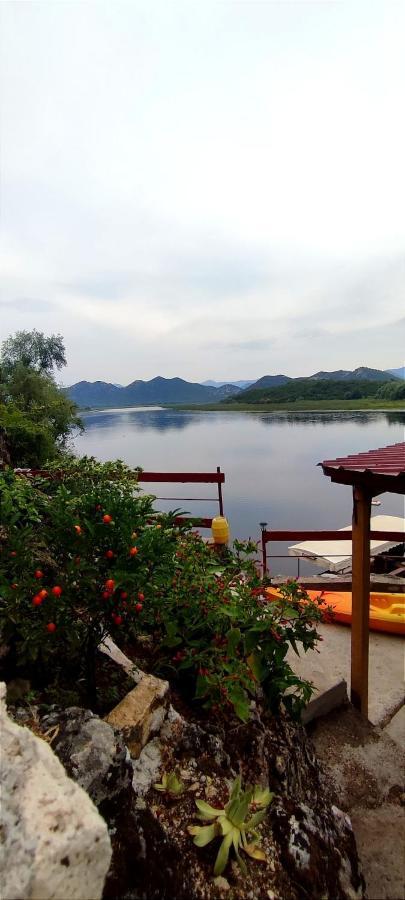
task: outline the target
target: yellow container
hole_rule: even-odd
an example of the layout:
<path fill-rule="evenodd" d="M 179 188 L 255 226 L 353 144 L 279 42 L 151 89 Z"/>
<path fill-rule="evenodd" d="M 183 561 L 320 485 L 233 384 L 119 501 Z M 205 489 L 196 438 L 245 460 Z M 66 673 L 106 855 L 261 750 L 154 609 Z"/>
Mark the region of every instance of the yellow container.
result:
<path fill-rule="evenodd" d="M 212 532 L 214 543 L 219 544 L 227 544 L 229 540 L 230 535 L 229 526 L 228 522 L 226 518 L 222 516 L 217 516 L 212 519 Z"/>

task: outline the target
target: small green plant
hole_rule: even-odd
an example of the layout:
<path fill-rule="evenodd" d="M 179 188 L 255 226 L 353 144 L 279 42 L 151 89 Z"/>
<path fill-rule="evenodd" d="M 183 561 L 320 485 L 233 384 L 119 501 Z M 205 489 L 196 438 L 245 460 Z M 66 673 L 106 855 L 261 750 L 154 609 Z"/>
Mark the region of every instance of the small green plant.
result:
<path fill-rule="evenodd" d="M 164 793 L 166 793 L 172 798 L 180 797 L 184 793 L 185 787 L 182 781 L 178 779 L 174 771 L 169 773 L 164 773 L 162 777 L 162 782 L 154 785 L 155 790 Z"/>
<path fill-rule="evenodd" d="M 194 838 L 194 843 L 199 847 L 204 847 L 217 837 L 222 837 L 214 868 L 214 876 L 221 875 L 227 866 L 231 846 L 233 846 L 238 863 L 243 872 L 247 871 L 240 854 L 240 849 L 255 860 L 266 861 L 265 852 L 258 846 L 259 836 L 255 829 L 261 823 L 265 816 L 269 805 L 274 795 L 267 789 L 258 786 L 250 787 L 243 791 L 240 776 L 233 783 L 228 802 L 223 809 L 214 808 L 202 800 L 195 800 L 199 812 L 197 817 L 212 824 L 200 826 L 189 826 L 188 831 Z M 253 842 L 248 842 L 247 834 L 252 836 Z"/>

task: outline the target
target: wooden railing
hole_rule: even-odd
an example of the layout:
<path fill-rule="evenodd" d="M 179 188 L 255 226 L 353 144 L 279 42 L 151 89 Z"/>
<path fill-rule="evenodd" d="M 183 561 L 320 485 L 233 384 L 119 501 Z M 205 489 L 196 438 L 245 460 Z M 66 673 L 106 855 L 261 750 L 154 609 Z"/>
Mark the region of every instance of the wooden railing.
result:
<path fill-rule="evenodd" d="M 267 571 L 267 559 L 269 555 L 267 551 L 267 545 L 269 542 L 284 541 L 303 541 L 307 540 L 322 541 L 343 541 L 352 540 L 352 530 L 283 530 L 267 530 L 262 522 L 261 529 L 262 557 L 262 566 L 263 576 Z M 370 540 L 383 540 L 400 544 L 405 542 L 405 533 L 400 531 L 376 530 L 370 530 Z M 308 553 L 308 557 L 303 556 L 300 558 L 311 558 Z"/>

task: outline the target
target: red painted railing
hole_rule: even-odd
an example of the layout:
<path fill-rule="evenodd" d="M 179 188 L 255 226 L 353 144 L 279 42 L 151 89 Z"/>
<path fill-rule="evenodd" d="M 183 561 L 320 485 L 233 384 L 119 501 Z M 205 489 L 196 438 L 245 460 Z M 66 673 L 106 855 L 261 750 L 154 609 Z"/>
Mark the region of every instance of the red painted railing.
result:
<path fill-rule="evenodd" d="M 297 541 L 299 542 L 307 540 L 322 541 L 346 541 L 352 539 L 352 530 L 267 530 L 262 526 L 261 536 L 262 546 L 262 560 L 263 576 L 267 570 L 267 545 L 269 542 L 284 541 Z M 370 530 L 370 540 L 383 540 L 400 544 L 405 542 L 405 536 L 404 531 Z"/>

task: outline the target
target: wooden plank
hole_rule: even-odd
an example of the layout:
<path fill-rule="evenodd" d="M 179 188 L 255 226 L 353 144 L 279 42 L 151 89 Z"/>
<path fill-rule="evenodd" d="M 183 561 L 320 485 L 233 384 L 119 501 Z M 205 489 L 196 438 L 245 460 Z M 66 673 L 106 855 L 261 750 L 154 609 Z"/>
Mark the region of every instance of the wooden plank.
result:
<path fill-rule="evenodd" d="M 181 525 L 184 524 L 188 524 L 193 527 L 200 528 L 205 528 L 210 529 L 212 525 L 212 518 L 196 517 L 189 516 L 187 517 L 183 516 L 179 516 L 175 518 L 175 524 Z"/>
<path fill-rule="evenodd" d="M 203 473 L 195 472 L 188 473 L 166 472 L 148 472 L 142 471 L 138 472 L 134 471 L 132 474 L 136 480 L 146 482 L 179 483 L 208 483 L 221 484 L 225 483 L 225 474 L 222 472 Z M 16 474 L 54 478 L 62 478 L 65 474 L 62 470 L 58 470 L 51 473 L 45 470 L 39 469 L 25 469 L 15 469 Z"/>
<path fill-rule="evenodd" d="M 352 530 L 319 530 L 292 530 L 294 531 L 282 530 L 266 531 L 262 532 L 262 540 L 266 543 L 273 541 L 290 541 L 295 540 L 300 542 L 305 540 L 326 541 L 346 541 L 352 539 Z M 401 531 L 374 530 L 370 532 L 370 539 L 376 540 L 395 541 L 401 543 L 405 543 L 405 533 Z"/>
<path fill-rule="evenodd" d="M 144 472 L 139 472 L 138 481 L 143 482 L 184 483 L 210 483 L 223 484 L 225 481 L 225 474 L 221 472 L 203 473 L 205 472 L 190 472 L 186 473 L 176 472 Z"/>
<path fill-rule="evenodd" d="M 370 536 L 371 494 L 357 485 L 353 490 L 352 549 L 352 617 L 351 642 L 351 702 L 367 718 L 368 710 L 368 674 L 369 652 L 369 605 L 370 583 Z"/>

